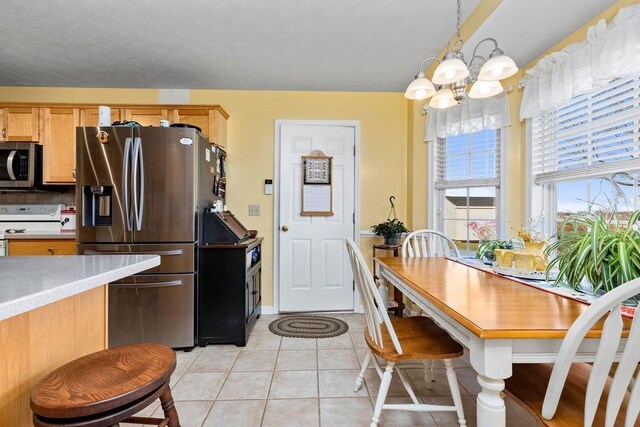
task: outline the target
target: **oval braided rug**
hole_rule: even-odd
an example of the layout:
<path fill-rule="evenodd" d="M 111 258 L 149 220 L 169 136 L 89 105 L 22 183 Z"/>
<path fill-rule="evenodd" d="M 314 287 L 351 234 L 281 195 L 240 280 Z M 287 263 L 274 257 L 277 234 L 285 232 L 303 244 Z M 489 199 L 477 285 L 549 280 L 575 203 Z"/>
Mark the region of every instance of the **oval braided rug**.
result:
<path fill-rule="evenodd" d="M 330 317 L 310 315 L 291 315 L 276 319 L 269 324 L 269 330 L 274 334 L 287 337 L 304 338 L 325 338 L 338 336 L 348 331 L 348 324 L 341 320 Z"/>

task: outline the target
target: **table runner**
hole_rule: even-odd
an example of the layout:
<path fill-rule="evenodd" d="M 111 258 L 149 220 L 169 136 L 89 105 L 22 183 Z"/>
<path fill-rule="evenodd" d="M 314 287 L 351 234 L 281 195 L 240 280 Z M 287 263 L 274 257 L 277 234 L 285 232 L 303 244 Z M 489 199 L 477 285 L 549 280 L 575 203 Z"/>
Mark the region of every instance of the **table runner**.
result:
<path fill-rule="evenodd" d="M 575 290 L 569 286 L 563 285 L 556 285 L 554 281 L 534 280 L 524 279 L 496 273 L 490 266 L 485 265 L 482 261 L 474 257 L 445 257 L 454 262 L 460 263 L 469 267 L 487 272 L 510 280 L 522 284 L 574 300 L 587 305 L 592 304 L 599 296 Z M 622 315 L 628 318 L 633 318 L 636 308 L 634 307 L 622 306 Z"/>

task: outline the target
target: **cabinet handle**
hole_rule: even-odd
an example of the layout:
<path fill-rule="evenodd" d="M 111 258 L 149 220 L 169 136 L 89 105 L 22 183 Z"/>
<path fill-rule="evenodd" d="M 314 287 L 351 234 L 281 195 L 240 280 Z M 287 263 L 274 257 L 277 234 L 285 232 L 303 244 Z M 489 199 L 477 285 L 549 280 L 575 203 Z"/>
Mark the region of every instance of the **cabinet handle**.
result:
<path fill-rule="evenodd" d="M 49 253 L 53 255 L 54 253 L 54 248 L 51 248 L 51 247 L 47 249 Z"/>
<path fill-rule="evenodd" d="M 4 128 L 2 130 L 2 137 L 5 138 L 7 137 L 7 130 L 8 129 Z"/>
<path fill-rule="evenodd" d="M 76 171 L 75 167 L 72 171 L 72 175 L 75 180 L 76 178 Z"/>

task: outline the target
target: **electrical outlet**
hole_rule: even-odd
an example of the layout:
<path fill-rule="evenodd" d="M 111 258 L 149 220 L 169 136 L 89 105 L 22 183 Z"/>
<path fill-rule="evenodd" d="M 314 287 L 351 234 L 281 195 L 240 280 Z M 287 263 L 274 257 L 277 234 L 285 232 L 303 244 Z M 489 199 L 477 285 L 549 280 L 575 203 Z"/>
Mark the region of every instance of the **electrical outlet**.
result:
<path fill-rule="evenodd" d="M 249 207 L 249 216 L 260 216 L 260 205 L 256 204 L 250 204 Z"/>

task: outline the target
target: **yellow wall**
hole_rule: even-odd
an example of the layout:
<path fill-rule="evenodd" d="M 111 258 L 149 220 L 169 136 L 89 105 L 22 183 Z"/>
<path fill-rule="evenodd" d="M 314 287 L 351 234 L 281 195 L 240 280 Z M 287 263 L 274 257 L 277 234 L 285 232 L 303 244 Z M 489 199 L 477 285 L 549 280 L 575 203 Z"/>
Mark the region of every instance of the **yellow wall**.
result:
<path fill-rule="evenodd" d="M 401 93 L 251 91 L 193 90 L 190 94 L 191 104 L 221 104 L 230 115 L 228 123 L 228 175 L 227 204 L 247 228 L 259 230 L 259 234 L 265 237 L 263 256 L 263 305 L 272 306 L 274 196 L 263 195 L 264 179 L 274 178 L 274 149 L 275 119 L 359 120 L 361 127 L 361 169 L 360 178 L 361 200 L 361 230 L 388 218 L 388 196 L 395 194 L 397 215 L 402 219 L 407 218 L 406 181 L 407 137 L 407 103 Z M 153 89 L 109 89 L 0 87 L 0 102 L 80 102 L 108 104 L 113 103 L 157 103 L 158 91 Z M 260 217 L 248 217 L 248 204 L 261 204 Z M 362 239 L 362 246 L 365 257 L 370 260 L 372 239 Z"/>
<path fill-rule="evenodd" d="M 273 196 L 263 195 L 263 179 L 274 178 L 274 120 L 282 119 L 360 120 L 361 125 L 361 230 L 385 219 L 389 211 L 388 196 L 395 195 L 398 216 L 406 221 L 411 230 L 427 226 L 427 202 L 430 192 L 427 186 L 427 145 L 423 141 L 425 117 L 420 113 L 425 102 L 406 101 L 400 93 L 251 91 L 194 90 L 190 94 L 191 104 L 220 104 L 229 112 L 228 137 L 229 164 L 228 205 L 248 228 L 257 229 L 265 237 L 264 248 L 263 287 L 264 305 L 272 305 L 273 225 Z M 0 102 L 69 102 L 157 104 L 159 91 L 154 89 L 101 89 L 67 88 L 0 87 Z M 539 58 L 522 68 L 521 72 L 504 82 L 503 86 L 515 88 L 509 96 L 512 126 L 508 129 L 508 221 L 518 227 L 524 220 L 524 152 L 525 138 L 524 125 L 518 118 L 522 91 L 516 88 L 525 70 L 535 64 Z M 468 39 L 492 12 L 501 4 L 502 0 L 482 0 L 461 27 L 462 37 Z M 637 2 L 637 0 L 621 0 L 548 51 L 544 55 L 560 49 L 571 43 L 585 39 L 587 28 L 600 19 L 610 19 L 621 8 Z M 262 205 L 262 216 L 249 218 L 247 211 L 249 203 Z M 370 259 L 372 239 L 366 238 L 361 241 L 365 258 Z M 435 65 L 425 73 L 432 76 Z"/>

